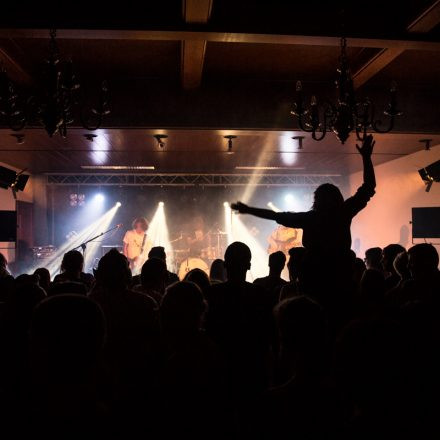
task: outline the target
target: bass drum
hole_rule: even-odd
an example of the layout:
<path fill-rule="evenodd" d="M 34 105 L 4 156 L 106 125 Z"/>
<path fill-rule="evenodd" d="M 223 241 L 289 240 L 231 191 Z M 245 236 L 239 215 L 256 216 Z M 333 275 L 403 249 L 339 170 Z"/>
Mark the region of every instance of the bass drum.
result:
<path fill-rule="evenodd" d="M 181 263 L 180 268 L 178 274 L 180 280 L 183 280 L 188 272 L 189 272 L 193 269 L 197 268 L 203 270 L 209 277 L 209 268 L 207 264 L 203 259 L 197 258 L 187 258 Z"/>

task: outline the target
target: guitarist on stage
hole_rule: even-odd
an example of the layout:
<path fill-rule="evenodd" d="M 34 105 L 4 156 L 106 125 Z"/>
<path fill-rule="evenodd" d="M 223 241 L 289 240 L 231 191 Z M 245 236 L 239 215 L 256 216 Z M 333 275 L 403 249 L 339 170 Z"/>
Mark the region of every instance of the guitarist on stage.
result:
<path fill-rule="evenodd" d="M 301 246 L 301 231 L 297 229 L 287 227 L 280 225 L 274 230 L 268 238 L 268 253 L 271 254 L 278 251 L 281 251 L 287 255 L 289 250 L 294 247 Z"/>
<path fill-rule="evenodd" d="M 148 223 L 146 219 L 141 217 L 134 220 L 132 224 L 132 230 L 128 230 L 125 235 L 123 241 L 123 252 L 129 261 L 133 275 L 139 274 L 143 264 L 148 259 L 148 253 L 152 247 L 152 244 L 147 235 Z"/>

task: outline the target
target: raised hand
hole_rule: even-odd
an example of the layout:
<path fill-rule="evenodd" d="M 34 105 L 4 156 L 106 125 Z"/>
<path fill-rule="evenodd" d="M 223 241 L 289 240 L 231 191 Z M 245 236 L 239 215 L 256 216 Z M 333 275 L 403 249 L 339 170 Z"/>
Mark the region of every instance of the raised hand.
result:
<path fill-rule="evenodd" d="M 360 148 L 357 144 L 356 147 L 357 149 L 362 156 L 363 157 L 370 157 L 372 154 L 375 143 L 375 142 L 372 135 L 370 134 L 365 137 L 362 143 L 362 145 Z"/>
<path fill-rule="evenodd" d="M 239 212 L 240 213 L 247 213 L 249 207 L 245 204 L 241 202 L 238 202 L 231 204 L 231 209 L 232 209 Z"/>

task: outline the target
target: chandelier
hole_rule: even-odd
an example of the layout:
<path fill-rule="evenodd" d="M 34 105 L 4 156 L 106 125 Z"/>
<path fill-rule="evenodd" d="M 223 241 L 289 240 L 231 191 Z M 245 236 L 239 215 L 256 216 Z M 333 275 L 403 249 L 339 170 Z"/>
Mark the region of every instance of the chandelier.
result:
<path fill-rule="evenodd" d="M 98 104 L 94 107 L 90 108 L 80 101 L 79 93 L 80 85 L 74 73 L 72 61 L 61 62 L 59 51 L 56 42 L 56 29 L 51 29 L 50 33 L 49 54 L 45 64 L 41 86 L 36 94 L 26 99 L 21 97 L 17 94 L 15 84 L 8 77 L 6 71 L 2 68 L 0 72 L 0 118 L 14 131 L 22 130 L 25 126 L 37 124 L 42 125 L 51 138 L 57 132 L 63 137 L 67 136 L 67 127 L 77 119 L 86 130 L 96 130 L 101 126 L 104 116 L 110 113 L 108 105 L 108 89 L 105 80 L 100 86 Z"/>
<path fill-rule="evenodd" d="M 358 101 L 356 98 L 346 50 L 346 38 L 341 38 L 339 65 L 335 82 L 337 93 L 337 99 L 336 104 L 326 100 L 319 106 L 316 96 L 312 96 L 309 107 L 304 104 L 301 80 L 296 82 L 296 100 L 291 113 L 297 118 L 300 129 L 311 133 L 314 140 L 319 141 L 323 139 L 328 131 L 333 131 L 343 145 L 353 130 L 356 132 L 357 140 L 363 141 L 368 129 L 380 133 L 387 133 L 393 129 L 395 117 L 403 114 L 397 109 L 396 88 L 396 82 L 391 83 L 389 101 L 383 113 L 388 119 L 386 126 L 381 119 L 376 118 L 374 105 L 368 98 Z"/>

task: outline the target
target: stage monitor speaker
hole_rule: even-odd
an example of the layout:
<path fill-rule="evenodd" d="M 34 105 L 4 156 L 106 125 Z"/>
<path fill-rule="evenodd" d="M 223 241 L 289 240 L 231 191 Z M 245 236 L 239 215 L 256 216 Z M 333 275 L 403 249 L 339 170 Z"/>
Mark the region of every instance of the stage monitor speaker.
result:
<path fill-rule="evenodd" d="M 29 178 L 29 175 L 19 174 L 21 175 L 18 175 L 14 188 L 18 191 L 24 191 L 26 185 Z"/>
<path fill-rule="evenodd" d="M 12 188 L 14 192 L 20 191 L 24 191 L 26 185 L 29 178 L 29 175 L 22 174 L 21 172 L 17 174 L 15 171 L 4 167 L 0 166 L 0 187 L 5 189 Z"/>
<path fill-rule="evenodd" d="M 440 207 L 419 207 L 415 208 L 412 208 L 412 238 L 440 238 Z"/>
<path fill-rule="evenodd" d="M 17 236 L 17 215 L 16 211 L 0 211 L 0 242 L 16 242 Z"/>
<path fill-rule="evenodd" d="M 4 167 L 0 166 L 0 188 L 8 189 L 15 182 L 17 175 L 15 171 Z"/>

